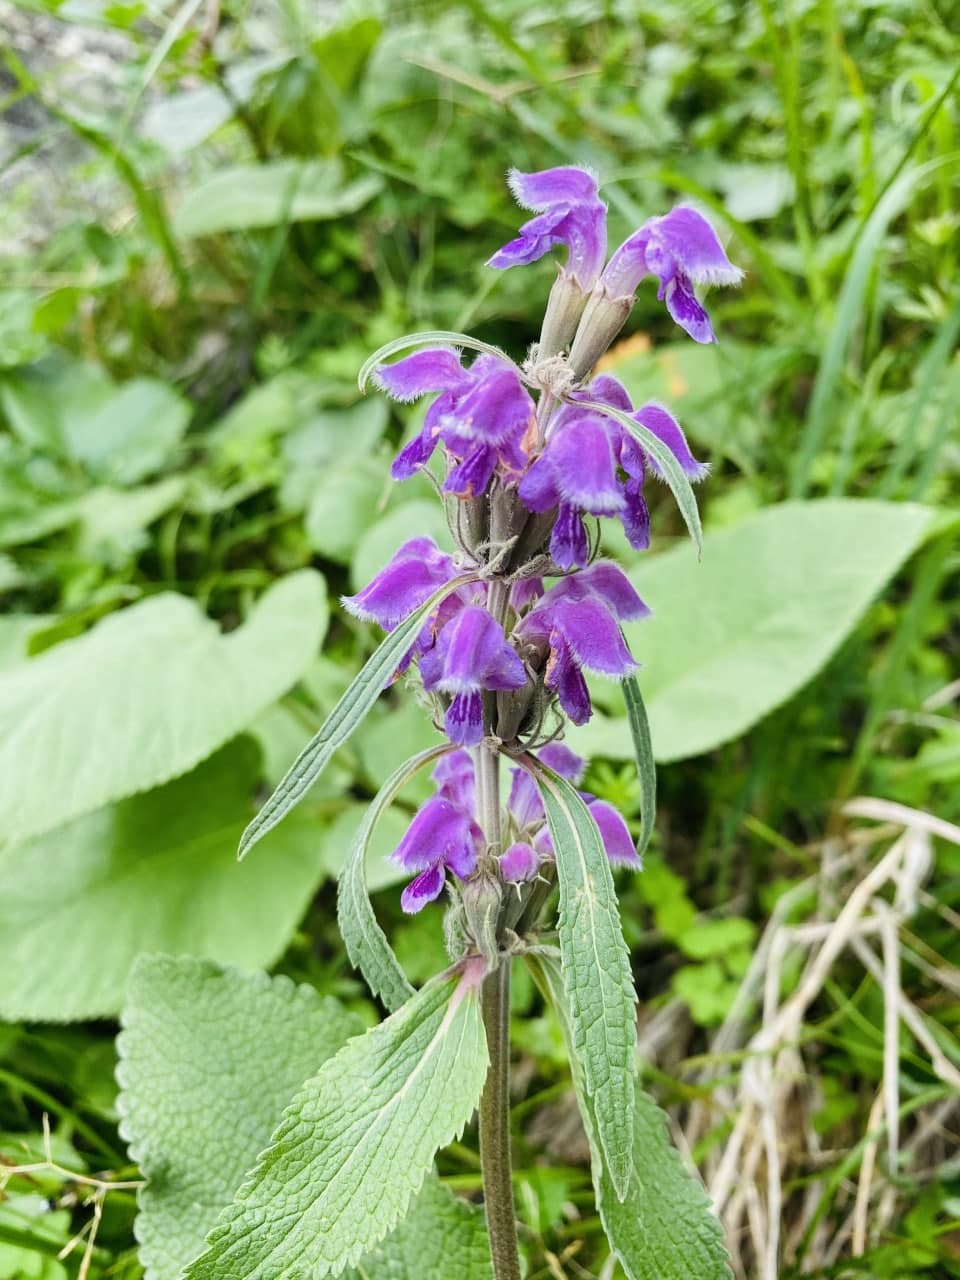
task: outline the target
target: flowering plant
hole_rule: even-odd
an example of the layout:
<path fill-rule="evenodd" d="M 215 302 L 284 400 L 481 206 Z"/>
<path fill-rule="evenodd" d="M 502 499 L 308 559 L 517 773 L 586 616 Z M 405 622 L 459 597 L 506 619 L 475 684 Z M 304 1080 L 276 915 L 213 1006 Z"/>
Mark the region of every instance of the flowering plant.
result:
<path fill-rule="evenodd" d="M 691 485 L 706 474 L 669 409 L 654 403 L 636 407 L 617 378 L 590 373 L 626 320 L 639 282 L 651 275 L 672 318 L 698 343 L 715 339 L 694 285 L 740 279 L 706 219 L 687 206 L 649 220 L 606 259 L 606 211 L 593 176 L 578 167 L 509 176 L 515 198 L 535 214 L 489 262 L 497 270 L 533 262 L 559 244 L 568 250 L 547 304 L 541 336 L 523 364 L 463 334 L 417 334 L 387 345 L 360 374 L 401 403 L 433 396 L 420 431 L 396 456 L 393 477 L 430 474 L 443 503 L 456 552 L 448 555 L 426 536 L 411 539 L 345 608 L 388 634 L 245 834 L 243 855 L 297 803 L 391 681 L 415 673 L 444 742 L 407 762 L 383 785 L 358 833 L 341 879 L 337 905 L 348 953 L 392 1015 L 330 1059 L 290 1106 L 271 1144 L 187 1273 L 190 1280 L 336 1275 L 368 1253 L 421 1202 L 436 1151 L 462 1131 L 477 1104 L 489 1253 L 469 1273 L 518 1280 L 521 1272 L 511 1185 L 508 1096 L 510 971 L 517 958 L 528 964 L 565 1030 L 575 1088 L 591 1147 L 598 1208 L 611 1245 L 627 1276 L 727 1275 L 724 1249 L 702 1192 L 669 1148 L 654 1102 L 635 1087 L 635 996 L 610 867 L 639 868 L 653 820 L 655 774 L 643 704 L 621 626 L 650 612 L 623 571 L 599 555 L 598 518 L 617 518 L 632 548 L 647 548 L 651 525 L 644 493 L 649 476 L 669 484 L 694 539 L 701 531 Z M 391 856 L 409 877 L 400 904 L 411 914 L 446 896 L 445 932 L 451 967 L 415 993 L 375 918 L 364 884 L 363 859 L 376 821 L 410 776 L 430 766 L 436 787 Z M 637 749 L 643 804 L 638 843 L 614 807 L 578 789 L 585 763 L 562 742 L 566 722 L 581 725 L 592 715 L 586 672 L 621 682 Z"/>

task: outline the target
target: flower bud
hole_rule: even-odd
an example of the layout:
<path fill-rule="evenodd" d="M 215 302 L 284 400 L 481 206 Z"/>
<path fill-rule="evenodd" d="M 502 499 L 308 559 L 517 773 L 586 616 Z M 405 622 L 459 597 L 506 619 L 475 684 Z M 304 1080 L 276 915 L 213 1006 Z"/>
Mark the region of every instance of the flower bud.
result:
<path fill-rule="evenodd" d="M 590 295 L 584 292 L 577 279 L 569 274 L 564 268 L 560 268 L 559 273 L 549 296 L 537 351 L 537 360 L 541 361 L 564 351 L 573 340 L 579 322 Z"/>
<path fill-rule="evenodd" d="M 585 378 L 619 333 L 627 319 L 633 306 L 633 296 L 612 297 L 601 283 L 597 285 L 587 303 L 575 335 L 569 358 L 569 365 L 578 381 Z"/>
<path fill-rule="evenodd" d="M 500 920 L 503 895 L 502 885 L 498 876 L 494 871 L 481 865 L 477 873 L 464 884 L 461 891 L 464 914 L 464 925 L 468 944 L 487 960 L 489 967 L 494 968 L 498 962 L 500 947 Z"/>

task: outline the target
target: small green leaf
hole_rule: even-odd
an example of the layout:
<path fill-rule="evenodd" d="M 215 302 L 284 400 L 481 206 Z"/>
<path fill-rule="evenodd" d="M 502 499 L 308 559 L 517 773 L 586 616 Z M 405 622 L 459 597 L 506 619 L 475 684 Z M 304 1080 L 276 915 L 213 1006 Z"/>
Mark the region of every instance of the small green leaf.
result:
<path fill-rule="evenodd" d="M 421 753 L 405 763 L 390 776 L 369 806 L 353 843 L 339 880 L 337 908 L 340 929 L 351 963 L 362 972 L 369 986 L 389 1010 L 396 1011 L 414 992 L 376 919 L 365 883 L 365 857 L 370 839 L 377 822 L 410 777 L 448 751 L 449 746 L 437 746 Z"/>
<path fill-rule="evenodd" d="M 636 1035 L 635 994 L 611 870 L 598 828 L 573 785 L 538 763 L 531 769 L 541 792 L 555 852 L 559 887 L 558 935 L 565 987 L 570 999 L 573 1022 L 573 1041 L 595 1112 L 598 1135 L 617 1193 L 624 1196 L 630 1181 L 633 1153 L 631 1118 L 633 1113 Z"/>
<path fill-rule="evenodd" d="M 653 831 L 656 811 L 656 769 L 648 720 L 640 689 L 635 677 L 629 675 L 621 682 L 627 717 L 634 746 L 641 792 L 641 829 L 637 843 L 637 853 L 642 857 Z"/>
<path fill-rule="evenodd" d="M 186 1280 L 277 1280 L 291 1276 L 310 1276 L 312 1280 L 338 1275 L 384 1237 L 404 1216 L 430 1170 L 436 1150 L 461 1133 L 478 1100 L 486 1074 L 488 1059 L 477 993 L 442 977 L 431 982 L 381 1025 L 351 1041 L 305 1085 L 287 1109 L 271 1143 L 209 1237 L 207 1250 L 187 1269 Z"/>
<path fill-rule="evenodd" d="M 721 1229 L 700 1181 L 687 1171 L 669 1138 L 665 1114 L 650 1095 L 637 1089 L 632 1129 L 633 1161 L 625 1196 L 615 1186 L 598 1133 L 596 1101 L 586 1086 L 582 1064 L 575 1051 L 575 1032 L 560 965 L 553 956 L 543 951 L 528 961 L 555 1009 L 570 1052 L 572 1076 L 591 1151 L 593 1179 L 598 1209 L 606 1235 L 629 1280 L 729 1280 L 732 1275 Z"/>
<path fill-rule="evenodd" d="M 682 516 L 699 554 L 702 550 L 703 536 L 697 503 L 692 486 L 672 451 L 648 428 L 629 415 L 604 403 L 579 399 L 575 402 L 580 406 L 613 418 L 636 438 L 643 450 L 655 459 L 676 500 Z"/>
<path fill-rule="evenodd" d="M 429 613 L 448 595 L 473 578 L 464 575 L 444 585 L 414 613 L 387 635 L 333 708 L 320 730 L 306 746 L 241 838 L 238 855 L 242 859 L 258 841 L 290 812 L 319 777 L 335 752 L 347 741 L 377 701 Z"/>
<path fill-rule="evenodd" d="M 313 660 L 326 628 L 328 612 L 324 578 L 309 569 L 282 578 L 257 601 L 244 624 L 226 635 L 187 598 L 173 593 L 159 594 L 108 616 L 88 632 L 0 672 L 0 829 L 8 842 L 24 840 L 121 798 L 161 784 L 188 771 L 241 731 L 296 682 Z"/>

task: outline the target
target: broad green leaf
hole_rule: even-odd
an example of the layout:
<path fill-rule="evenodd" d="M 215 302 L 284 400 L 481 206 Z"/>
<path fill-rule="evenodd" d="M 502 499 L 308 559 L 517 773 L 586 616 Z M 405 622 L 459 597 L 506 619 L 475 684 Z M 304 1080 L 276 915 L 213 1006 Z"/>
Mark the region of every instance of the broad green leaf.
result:
<path fill-rule="evenodd" d="M 267 1143 L 287 1103 L 304 1082 L 352 1036 L 363 1033 L 363 1022 L 335 1001 L 287 979 L 223 969 L 207 961 L 182 956 L 152 955 L 139 958 L 131 974 L 118 1042 L 121 1130 L 148 1183 L 140 1195 L 136 1232 L 147 1280 L 174 1280 L 186 1264 L 202 1250 L 205 1235 Z"/>
<path fill-rule="evenodd" d="M 57 1020 L 111 1016 L 119 1010 L 130 967 L 140 953 L 152 951 L 188 953 L 249 967 L 269 965 L 281 955 L 326 869 L 317 824 L 294 821 L 272 836 L 268 857 L 237 867 L 235 845 L 250 815 L 260 776 L 259 751 L 248 737 L 233 741 L 191 773 L 157 789 L 119 802 L 20 845 L 0 849 L 0 934 L 3 938 L 4 976 L 0 988 L 0 1018 Z"/>
<path fill-rule="evenodd" d="M 270 1145 L 208 1238 L 208 1249 L 187 1269 L 186 1280 L 277 1280 L 289 1276 L 308 1276 L 315 1280 L 339 1274 L 384 1237 L 403 1218 L 431 1168 L 435 1151 L 461 1133 L 481 1094 L 488 1061 L 477 993 L 447 979 L 435 979 L 378 1027 L 353 1040 L 323 1066 L 290 1103 Z"/>
<path fill-rule="evenodd" d="M 396 807 L 386 811 L 381 815 L 368 843 L 366 880 L 368 890 L 371 892 L 402 884 L 410 875 L 389 858 L 406 832 L 412 816 L 409 810 Z M 337 880 L 342 873 L 369 808 L 369 803 L 357 801 L 348 803 L 325 828 L 322 835 L 324 862 L 328 875 Z"/>
<path fill-rule="evenodd" d="M 305 526 L 309 545 L 326 559 L 348 564 L 365 531 L 375 522 L 388 477 L 388 469 L 385 461 L 376 457 L 365 456 L 360 458 L 349 457 L 325 468 L 315 483 L 306 513 Z"/>
<path fill-rule="evenodd" d="M 371 803 L 356 835 L 339 881 L 338 896 L 338 916 L 341 932 L 351 963 L 362 972 L 369 986 L 389 1010 L 396 1011 L 414 992 L 376 919 L 365 882 L 365 860 L 370 838 L 381 816 L 410 777 L 446 753 L 448 746 L 432 747 L 406 762 L 389 777 Z"/>
<path fill-rule="evenodd" d="M 656 769 L 648 720 L 640 689 L 635 677 L 627 676 L 622 683 L 622 688 L 628 723 L 633 741 L 641 793 L 641 828 L 637 843 L 637 852 L 642 857 L 654 828 L 656 805 Z"/>
<path fill-rule="evenodd" d="M 655 756 L 661 763 L 701 754 L 739 735 L 792 696 L 823 667 L 888 580 L 934 528 L 935 512 L 923 506 L 855 498 L 782 503 L 706 536 L 702 563 L 690 547 L 680 547 L 640 563 L 629 575 L 654 612 L 652 617 L 624 629 L 633 652 L 644 665 L 639 680 L 649 715 Z M 631 759 L 633 747 L 627 719 L 599 716 L 570 735 L 571 746 L 582 754 Z"/>
<path fill-rule="evenodd" d="M 595 1100 L 587 1089 L 582 1067 L 575 1053 L 575 1032 L 559 963 L 550 955 L 541 954 L 530 959 L 534 972 L 545 986 L 567 1042 L 574 1085 L 591 1150 L 593 1179 L 598 1209 L 608 1239 L 629 1280 L 729 1280 L 732 1275 L 720 1225 L 712 1213 L 707 1196 L 698 1178 L 687 1171 L 669 1138 L 666 1116 L 651 1096 L 637 1089 L 633 1122 L 633 1163 L 625 1197 L 618 1194 L 599 1140 Z"/>
<path fill-rule="evenodd" d="M 8 842 L 21 841 L 125 796 L 156 786 L 184 773 L 236 735 L 295 682 L 311 662 L 326 630 L 328 611 L 324 580 L 306 569 L 279 581 L 256 603 L 244 624 L 226 635 L 187 598 L 170 593 L 155 596 L 109 616 L 83 636 L 66 641 L 25 662 L 0 672 L 0 829 Z"/>
<path fill-rule="evenodd" d="M 542 797 L 555 853 L 559 888 L 558 938 L 565 986 L 571 1005 L 574 1046 L 595 1111 L 598 1136 L 619 1195 L 625 1194 L 631 1174 L 633 1151 L 631 1117 L 633 1113 L 636 1037 L 636 998 L 611 870 L 598 829 L 574 786 L 540 764 L 532 770 Z"/>
<path fill-rule="evenodd" d="M 429 613 L 449 594 L 471 578 L 465 576 L 453 580 L 441 588 L 414 613 L 387 635 L 338 701 L 320 730 L 303 750 L 243 835 L 239 848 L 241 858 L 298 803 L 321 774 L 333 755 L 350 737 L 377 701 Z"/>
<path fill-rule="evenodd" d="M 0 386 L 0 402 L 13 430 L 25 442 L 54 456 L 63 455 L 84 466 L 101 481 L 124 485 L 136 483 L 162 467 L 182 437 L 190 418 L 190 404 L 167 384 L 151 378 L 138 378 L 117 386 L 95 365 L 49 360 L 33 368 L 6 376 Z"/>
<path fill-rule="evenodd" d="M 577 400 L 580 405 L 614 419 L 634 436 L 645 452 L 655 459 L 674 496 L 682 516 L 699 554 L 702 549 L 703 537 L 698 508 L 692 486 L 672 451 L 646 426 L 629 415 L 603 403 L 586 400 Z"/>
<path fill-rule="evenodd" d="M 130 981 L 119 1042 L 122 1132 L 149 1183 L 141 1193 L 136 1230 L 147 1280 L 174 1280 L 202 1248 L 205 1235 L 267 1143 L 292 1095 L 349 1037 L 364 1031 L 361 1021 L 333 1000 L 283 978 L 243 973 L 185 957 L 153 956 L 139 959 Z M 467 1280 L 490 1280 L 489 1251 L 482 1212 L 450 1194 L 434 1177 L 428 1177 L 408 1216 L 374 1253 L 363 1258 L 352 1275 L 358 1280 Z"/>
<path fill-rule="evenodd" d="M 276 226 L 284 223 L 338 218 L 358 210 L 380 192 L 384 183 L 377 175 L 367 175 L 345 184 L 339 161 L 308 161 L 285 159 L 254 165 L 239 165 L 223 168 L 184 196 L 172 222 L 178 235 L 187 238 L 216 234 L 222 232 Z"/>

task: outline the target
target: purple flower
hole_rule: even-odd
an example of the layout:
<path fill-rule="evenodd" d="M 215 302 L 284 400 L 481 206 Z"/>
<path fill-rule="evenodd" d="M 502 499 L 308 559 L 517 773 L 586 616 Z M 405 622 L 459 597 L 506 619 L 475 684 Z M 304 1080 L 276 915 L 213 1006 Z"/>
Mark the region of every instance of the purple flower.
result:
<path fill-rule="evenodd" d="M 544 822 L 545 815 L 539 791 L 533 778 L 525 769 L 517 767 L 512 770 L 512 781 L 508 801 L 508 810 L 520 832 L 531 832 L 531 828 Z M 562 743 L 549 743 L 538 752 L 538 760 L 577 786 L 580 781 L 585 769 L 585 761 Z"/>
<path fill-rule="evenodd" d="M 470 746 L 478 744 L 483 736 L 483 690 L 520 689 L 527 681 L 526 671 L 516 652 L 505 638 L 501 627 L 483 607 L 469 606 L 461 609 L 439 634 L 435 646 L 422 657 L 420 667 L 425 689 L 454 695 L 445 717 L 445 726 L 448 737 L 455 745 Z"/>
<path fill-rule="evenodd" d="M 694 283 L 737 284 L 742 278 L 742 271 L 730 263 L 710 223 L 694 209 L 681 205 L 664 216 L 651 218 L 615 251 L 600 278 L 599 286 L 613 299 L 632 297 L 641 279 L 649 273 L 659 278 L 658 298 L 665 302 L 670 315 L 696 342 L 707 343 L 716 341 L 708 315 L 695 296 L 693 288 Z"/>
<path fill-rule="evenodd" d="M 570 166 L 526 174 L 514 169 L 508 174 L 508 183 L 518 205 L 539 214 L 521 227 L 519 236 L 497 251 L 486 265 L 499 269 L 528 264 L 538 260 L 559 243 L 568 248 L 567 274 L 575 279 L 581 291 L 589 292 L 603 268 L 606 250 L 606 206 L 599 199 L 596 180 L 587 170 Z"/>
<path fill-rule="evenodd" d="M 621 814 L 608 802 L 589 797 L 588 808 L 599 830 L 608 859 L 616 865 L 624 865 L 640 868 L 641 862 L 632 837 Z"/>
<path fill-rule="evenodd" d="M 483 493 L 498 465 L 507 473 L 518 472 L 527 464 L 524 439 L 534 419 L 535 407 L 512 365 L 489 354 L 480 355 L 468 370 L 461 366 L 459 354 L 448 347 L 424 349 L 391 365 L 379 365 L 375 376 L 379 385 L 396 400 L 409 401 L 433 392 L 440 393 L 427 412 L 421 432 L 401 450 L 392 467 L 393 479 L 405 480 L 426 464 L 441 441 L 455 463 L 447 477 L 444 490 L 465 498 Z"/>
<path fill-rule="evenodd" d="M 429 599 L 436 590 L 456 576 L 456 570 L 450 556 L 440 550 L 432 539 L 424 536 L 411 539 L 402 545 L 383 569 L 357 594 L 340 598 L 343 606 L 354 616 L 364 621 L 375 622 L 389 632 Z"/>
<path fill-rule="evenodd" d="M 405 912 L 414 913 L 441 894 L 448 868 L 461 879 L 466 879 L 476 868 L 477 855 L 483 843 L 482 832 L 468 812 L 452 803 L 448 798 L 438 795 L 429 800 L 416 814 L 402 840 L 391 856 L 393 860 L 406 870 L 419 872 L 403 892 L 400 903 Z"/>
<path fill-rule="evenodd" d="M 619 569 L 610 563 L 601 562 L 576 575 L 566 578 L 549 590 L 520 624 L 517 632 L 523 639 L 550 648 L 545 677 L 546 687 L 557 692 L 561 707 L 575 724 L 585 724 L 592 712 L 589 694 L 582 673 L 584 669 L 614 678 L 621 678 L 638 668 L 623 639 L 619 622 L 638 619 L 649 614 L 648 609 Z"/>
<path fill-rule="evenodd" d="M 534 879 L 539 874 L 540 856 L 533 846 L 525 842 L 515 842 L 500 856 L 499 863 L 501 876 L 505 881 L 517 883 Z"/>
<path fill-rule="evenodd" d="M 552 420 L 545 449 L 521 478 L 517 491 L 528 510 L 541 513 L 557 507 L 558 515 L 551 535 L 550 552 L 557 566 L 565 570 L 586 565 L 590 552 L 582 515 L 619 516 L 631 546 L 644 550 L 649 542 L 649 516 L 642 490 L 647 468 L 662 479 L 662 470 L 627 429 L 611 418 L 570 403 L 563 406 Z M 574 395 L 582 399 L 603 402 L 629 415 L 657 436 L 674 454 L 685 473 L 693 480 L 701 479 L 708 469 L 693 457 L 680 426 L 664 407 L 650 402 L 635 412 L 628 394 L 618 379 L 601 374 L 584 390 Z"/>

